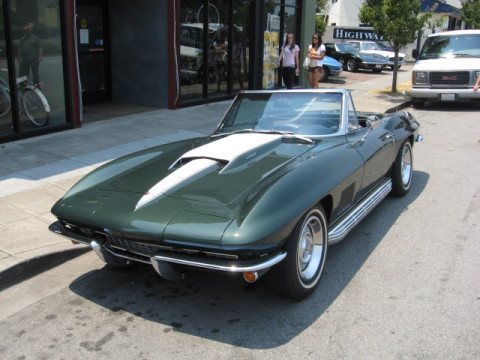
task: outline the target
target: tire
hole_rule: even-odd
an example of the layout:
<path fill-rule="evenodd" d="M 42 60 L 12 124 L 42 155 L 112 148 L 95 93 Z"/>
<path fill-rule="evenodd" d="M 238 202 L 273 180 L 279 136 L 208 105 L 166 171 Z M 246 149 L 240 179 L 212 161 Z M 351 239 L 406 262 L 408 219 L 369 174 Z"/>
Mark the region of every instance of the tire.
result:
<path fill-rule="evenodd" d="M 11 101 L 9 93 L 5 88 L 1 87 L 0 88 L 0 118 L 3 117 L 10 112 L 11 108 Z"/>
<path fill-rule="evenodd" d="M 346 66 L 348 71 L 355 72 L 358 70 L 358 66 L 357 62 L 353 59 L 349 59 Z"/>
<path fill-rule="evenodd" d="M 372 69 L 372 72 L 375 73 L 381 73 L 383 69 Z"/>
<path fill-rule="evenodd" d="M 24 110 L 28 119 L 35 125 L 39 127 L 43 126 L 48 124 L 49 118 L 48 114 L 45 110 L 43 103 L 41 99 L 36 92 L 30 89 L 25 89 L 23 92 L 23 98 L 22 102 Z"/>
<path fill-rule="evenodd" d="M 392 168 L 392 194 L 399 197 L 405 195 L 409 191 L 411 184 L 413 172 L 413 159 L 412 146 L 409 140 L 405 140 L 405 141 L 400 148 Z"/>
<path fill-rule="evenodd" d="M 270 278 L 269 284 L 274 291 L 282 295 L 296 300 L 300 300 L 312 293 L 319 282 L 324 268 L 326 257 L 328 244 L 327 225 L 326 215 L 321 205 L 316 205 L 306 212 L 296 225 L 288 240 L 286 248 L 287 256 L 284 261 L 275 266 L 268 274 Z"/>
<path fill-rule="evenodd" d="M 412 103 L 413 107 L 419 109 L 424 107 L 425 103 L 425 102 L 420 100 L 414 99 L 412 99 Z"/>
<path fill-rule="evenodd" d="M 103 247 L 99 247 L 93 251 L 97 252 L 96 253 L 100 258 L 102 260 L 107 264 L 112 267 L 117 268 L 124 268 L 128 266 L 129 266 L 130 262 L 128 260 L 114 255 L 104 248 Z"/>
<path fill-rule="evenodd" d="M 330 76 L 330 72 L 327 66 L 322 66 L 323 70 L 321 76 L 319 80 L 319 82 L 323 82 L 327 81 Z"/>

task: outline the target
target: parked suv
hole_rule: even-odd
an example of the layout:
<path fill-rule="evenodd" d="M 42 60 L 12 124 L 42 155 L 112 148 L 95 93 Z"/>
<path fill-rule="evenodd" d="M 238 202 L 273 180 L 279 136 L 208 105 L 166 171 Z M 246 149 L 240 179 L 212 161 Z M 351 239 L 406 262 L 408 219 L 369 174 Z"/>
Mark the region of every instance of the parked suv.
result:
<path fill-rule="evenodd" d="M 417 107 L 422 107 L 426 101 L 441 101 L 446 102 L 480 100 L 480 93 L 473 93 L 473 86 L 480 73 L 480 30 L 460 30 L 433 34 L 428 37 L 419 54 L 415 49 L 412 54 L 417 60 L 414 66 L 412 74 L 412 88 L 411 93 L 413 105 Z"/>
<path fill-rule="evenodd" d="M 393 70 L 394 66 L 394 62 L 395 54 L 393 50 L 388 50 L 385 45 L 374 41 L 347 41 L 347 43 L 351 44 L 359 51 L 365 53 L 376 54 L 384 56 L 388 62 L 386 66 L 388 66 Z M 398 70 L 404 64 L 404 60 L 405 54 L 400 52 L 398 55 Z"/>

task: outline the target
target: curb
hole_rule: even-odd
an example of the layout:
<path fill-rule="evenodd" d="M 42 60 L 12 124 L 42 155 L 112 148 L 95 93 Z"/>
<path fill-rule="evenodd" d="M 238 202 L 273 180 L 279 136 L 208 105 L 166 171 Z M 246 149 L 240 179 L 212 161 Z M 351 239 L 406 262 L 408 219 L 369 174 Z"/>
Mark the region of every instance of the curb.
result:
<path fill-rule="evenodd" d="M 65 262 L 83 254 L 91 250 L 91 248 L 86 246 L 76 247 L 71 246 L 73 248 L 60 251 L 51 252 L 31 259 L 26 259 L 4 270 L 0 271 L 0 290 L 2 290 L 41 273 L 51 269 Z"/>
<path fill-rule="evenodd" d="M 408 100 L 404 102 L 397 105 L 386 110 L 385 113 L 389 114 L 397 112 L 407 107 L 411 106 L 412 102 L 412 100 Z"/>

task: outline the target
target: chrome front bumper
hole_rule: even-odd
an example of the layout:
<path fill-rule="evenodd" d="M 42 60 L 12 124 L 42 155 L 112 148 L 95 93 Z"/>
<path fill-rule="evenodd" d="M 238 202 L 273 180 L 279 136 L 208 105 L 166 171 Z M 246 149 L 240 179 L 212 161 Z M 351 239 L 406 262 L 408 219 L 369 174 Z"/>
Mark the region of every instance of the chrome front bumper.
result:
<path fill-rule="evenodd" d="M 425 99 L 430 99 L 433 101 L 441 101 L 441 94 L 455 94 L 455 101 L 470 100 L 480 100 L 480 92 L 474 93 L 473 88 L 461 88 L 463 89 L 455 88 L 430 88 L 412 87 L 409 94 L 412 98 Z"/>
<path fill-rule="evenodd" d="M 75 243 L 81 243 L 90 246 L 102 260 L 105 260 L 102 251 L 106 251 L 116 257 L 128 260 L 150 264 L 158 271 L 158 263 L 167 263 L 180 265 L 190 267 L 225 272 L 238 273 L 262 271 L 268 269 L 281 261 L 286 257 L 287 252 L 281 251 L 249 260 L 226 259 L 203 257 L 199 257 L 194 255 L 182 254 L 166 251 L 157 251 L 154 255 L 143 253 L 130 251 L 127 249 L 119 249 L 106 246 L 86 236 L 71 232 L 62 225 L 60 221 L 56 221 L 49 226 L 49 229 L 56 234 L 67 238 L 71 240 Z"/>

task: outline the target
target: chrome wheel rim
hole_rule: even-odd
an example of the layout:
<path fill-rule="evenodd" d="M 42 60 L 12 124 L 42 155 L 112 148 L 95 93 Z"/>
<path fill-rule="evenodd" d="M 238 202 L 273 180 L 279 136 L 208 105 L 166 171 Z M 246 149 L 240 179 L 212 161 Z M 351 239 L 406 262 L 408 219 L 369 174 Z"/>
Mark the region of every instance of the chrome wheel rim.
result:
<path fill-rule="evenodd" d="M 354 67 L 355 69 L 355 64 L 353 60 L 349 60 L 347 64 L 347 67 L 349 71 L 353 71 Z"/>
<path fill-rule="evenodd" d="M 401 171 L 402 184 L 407 187 L 410 182 L 412 171 L 412 157 L 411 150 L 409 146 L 404 146 L 403 153 L 402 152 Z"/>
<path fill-rule="evenodd" d="M 324 254 L 325 239 L 323 226 L 317 214 L 310 214 L 304 222 L 300 233 L 300 237 L 298 242 L 297 257 L 297 269 L 302 281 L 308 282 L 314 279 L 318 273 L 319 268 L 321 265 Z"/>

